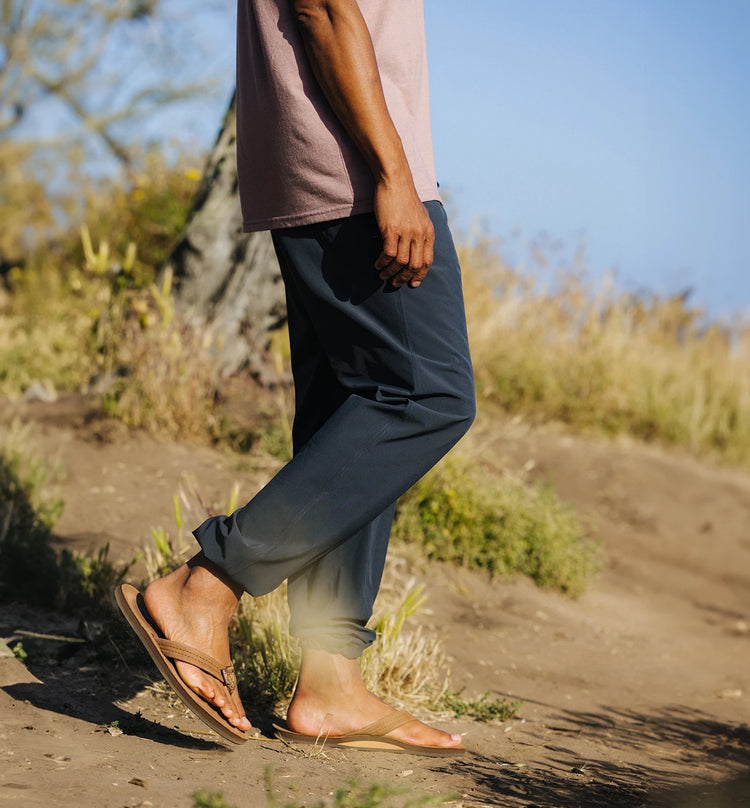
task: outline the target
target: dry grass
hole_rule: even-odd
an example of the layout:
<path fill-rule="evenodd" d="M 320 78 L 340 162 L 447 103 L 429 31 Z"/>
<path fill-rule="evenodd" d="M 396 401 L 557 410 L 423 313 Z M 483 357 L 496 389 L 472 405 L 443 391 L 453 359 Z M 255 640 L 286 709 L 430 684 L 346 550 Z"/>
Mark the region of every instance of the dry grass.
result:
<path fill-rule="evenodd" d="M 19 395 L 34 382 L 41 382 L 51 390 L 74 391 L 85 389 L 90 375 L 97 365 L 90 346 L 92 313 L 96 308 L 95 294 L 83 299 L 72 290 L 68 281 L 60 272 L 46 264 L 33 262 L 23 270 L 13 269 L 9 274 L 10 294 L 0 294 L 0 394 L 11 397 Z"/>
<path fill-rule="evenodd" d="M 0 244 L 0 259 L 12 263 L 7 276 L 8 291 L 0 290 L 0 393 L 9 396 L 20 395 L 34 382 L 42 382 L 50 391 L 105 391 L 104 410 L 130 425 L 160 434 L 210 440 L 219 434 L 213 411 L 215 388 L 207 348 L 202 339 L 176 318 L 169 279 L 157 287 L 152 281 L 184 224 L 199 173 L 182 164 L 171 168 L 155 154 L 149 158 L 129 188 L 103 183 L 52 201 L 40 195 L 43 183 L 30 178 L 27 188 L 12 171 L 0 192 L 0 217 L 5 225 Z M 61 229 L 55 223 L 55 212 L 89 224 Z M 15 156 L 0 143 L 0 168 Z M 26 219 L 16 216 L 19 205 L 26 211 Z"/>
<path fill-rule="evenodd" d="M 150 285 L 147 293 L 131 296 L 128 306 L 115 315 L 115 323 L 106 323 L 106 330 L 116 335 L 111 344 L 110 372 L 120 372 L 104 396 L 103 407 L 106 414 L 117 418 L 129 426 L 145 430 L 151 434 L 203 441 L 216 439 L 220 433 L 220 425 L 215 412 L 216 382 L 209 355 L 210 347 L 199 334 L 176 316 L 170 287 L 171 279 L 168 275 L 160 286 Z"/>
<path fill-rule="evenodd" d="M 551 278 L 540 262 L 532 273 L 510 267 L 491 249 L 481 243 L 462 251 L 470 335 L 480 398 L 498 402 L 509 411 L 534 420 L 558 420 L 576 428 L 613 434 L 622 433 L 684 448 L 697 455 L 708 455 L 734 463 L 750 465 L 750 322 L 732 328 L 704 323 L 700 310 L 690 308 L 682 295 L 669 298 L 635 296 L 623 293 L 608 282 L 592 283 L 578 267 L 569 268 Z"/>
<path fill-rule="evenodd" d="M 388 561 L 381 589 L 375 604 L 371 625 L 377 634 L 377 641 L 364 652 L 360 662 L 363 678 L 368 688 L 390 704 L 407 709 L 433 712 L 437 709 L 444 709 L 443 700 L 450 686 L 450 674 L 441 640 L 434 632 L 426 632 L 420 624 L 406 626 L 408 622 L 428 601 L 423 585 L 419 585 L 396 556 Z"/>

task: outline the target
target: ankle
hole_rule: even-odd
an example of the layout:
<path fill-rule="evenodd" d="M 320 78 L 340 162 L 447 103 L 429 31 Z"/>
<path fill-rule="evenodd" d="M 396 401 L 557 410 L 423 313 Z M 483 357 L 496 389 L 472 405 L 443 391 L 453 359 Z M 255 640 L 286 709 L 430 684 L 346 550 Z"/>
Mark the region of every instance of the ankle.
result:
<path fill-rule="evenodd" d="M 215 566 L 206 562 L 201 553 L 194 557 L 177 569 L 162 578 L 157 579 L 149 584 L 144 594 L 147 601 L 155 599 L 168 602 L 173 610 L 181 613 L 192 612 L 197 606 L 206 616 L 210 613 L 217 617 L 228 621 L 236 608 L 242 589 L 231 583 Z"/>
<path fill-rule="evenodd" d="M 212 595 L 236 602 L 240 599 L 244 591 L 243 587 L 235 582 L 220 568 L 205 557 L 201 551 L 186 562 L 185 566 L 188 571 L 187 584 L 198 587 L 203 587 L 210 591 Z"/>
<path fill-rule="evenodd" d="M 368 693 L 363 682 L 359 666 L 359 660 L 348 658 L 317 649 L 305 648 L 303 650 L 295 696 L 306 701 L 315 701 L 321 704 L 336 702 L 342 699 L 358 699 Z"/>

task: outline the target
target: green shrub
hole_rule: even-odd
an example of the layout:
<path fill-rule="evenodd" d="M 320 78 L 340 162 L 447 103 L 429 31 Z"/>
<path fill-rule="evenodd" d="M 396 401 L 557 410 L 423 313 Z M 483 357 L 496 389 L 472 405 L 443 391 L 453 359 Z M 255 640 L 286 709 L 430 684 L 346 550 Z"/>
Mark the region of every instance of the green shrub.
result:
<path fill-rule="evenodd" d="M 64 550 L 61 555 L 59 563 L 59 586 L 58 603 L 63 610 L 82 615 L 102 618 L 117 613 L 113 596 L 115 588 L 126 580 L 128 574 L 136 559 L 124 564 L 115 564 L 109 558 L 109 545 L 105 545 L 94 554 L 88 553 L 83 555 Z"/>
<path fill-rule="evenodd" d="M 572 596 L 582 594 L 588 580 L 598 568 L 598 551 L 596 545 L 585 539 L 582 527 L 573 509 L 560 501 L 549 486 L 530 486 L 508 478 L 492 483 L 455 462 L 447 462 L 429 473 L 399 501 L 393 533 L 394 538 L 422 545 L 430 558 L 458 563 L 469 568 L 480 568 L 501 576 L 526 575 L 542 587 L 553 588 Z"/>
<path fill-rule="evenodd" d="M 61 464 L 39 454 L 34 448 L 31 433 L 31 425 L 15 418 L 0 434 L 0 456 L 7 465 L 9 475 L 6 479 L 6 485 L 10 485 L 11 480 L 27 498 L 37 517 L 47 528 L 52 529 L 61 516 L 64 508 L 64 502 L 57 487 L 63 477 L 63 470 Z M 9 489 L 8 496 L 13 496 Z"/>

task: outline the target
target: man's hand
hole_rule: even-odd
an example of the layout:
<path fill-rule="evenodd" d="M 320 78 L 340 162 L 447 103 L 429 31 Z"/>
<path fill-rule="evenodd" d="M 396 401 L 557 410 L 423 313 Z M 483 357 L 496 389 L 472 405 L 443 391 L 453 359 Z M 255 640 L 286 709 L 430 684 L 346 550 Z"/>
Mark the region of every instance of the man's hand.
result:
<path fill-rule="evenodd" d="M 383 248 L 374 265 L 382 280 L 389 280 L 394 287 L 399 287 L 406 283 L 413 288 L 418 287 L 430 268 L 433 259 L 434 229 L 426 208 L 417 195 L 409 176 L 407 181 L 391 189 L 385 181 L 377 183 L 375 195 L 375 214 L 383 239 Z"/>

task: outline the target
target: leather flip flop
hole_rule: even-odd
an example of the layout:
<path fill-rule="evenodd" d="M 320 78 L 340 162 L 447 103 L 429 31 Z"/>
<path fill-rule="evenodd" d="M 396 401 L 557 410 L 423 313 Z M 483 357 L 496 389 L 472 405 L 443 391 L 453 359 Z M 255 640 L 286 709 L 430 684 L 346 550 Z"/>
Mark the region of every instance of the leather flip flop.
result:
<path fill-rule="evenodd" d="M 277 736 L 284 741 L 300 744 L 311 744 L 320 746 L 367 751 L 381 751 L 431 756 L 458 756 L 469 752 L 465 746 L 443 747 L 427 746 L 407 743 L 387 736 L 392 731 L 416 719 L 406 711 L 396 711 L 359 730 L 341 735 L 310 735 L 294 732 L 286 728 L 273 724 Z"/>
<path fill-rule="evenodd" d="M 168 640 L 161 635 L 146 608 L 142 596 L 135 587 L 124 583 L 115 590 L 115 599 L 122 613 L 148 652 L 159 671 L 181 700 L 198 718 L 227 741 L 237 744 L 245 743 L 251 736 L 230 724 L 220 711 L 187 686 L 177 672 L 174 661 L 183 661 L 199 668 L 215 679 L 232 694 L 236 688 L 235 672 L 231 665 L 223 666 L 214 658 L 188 646 Z"/>

